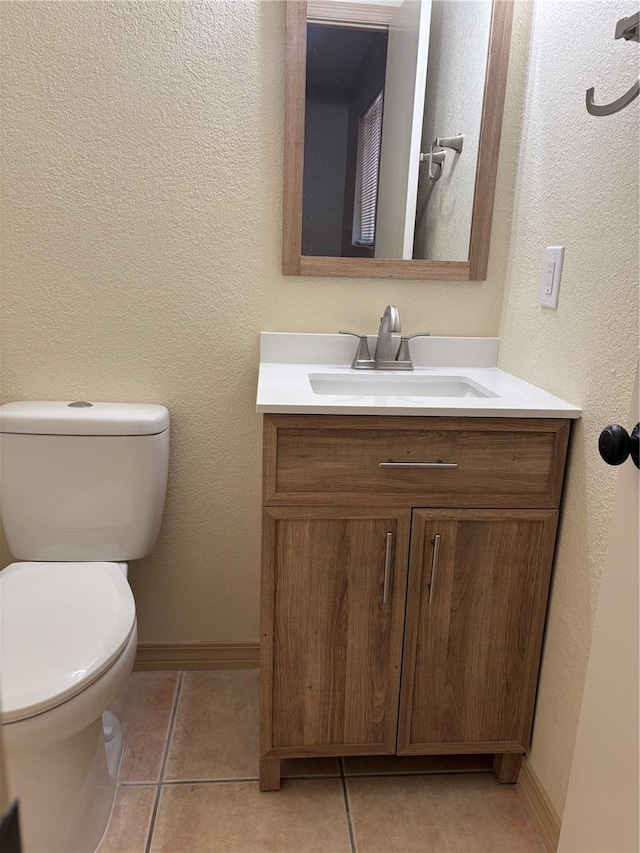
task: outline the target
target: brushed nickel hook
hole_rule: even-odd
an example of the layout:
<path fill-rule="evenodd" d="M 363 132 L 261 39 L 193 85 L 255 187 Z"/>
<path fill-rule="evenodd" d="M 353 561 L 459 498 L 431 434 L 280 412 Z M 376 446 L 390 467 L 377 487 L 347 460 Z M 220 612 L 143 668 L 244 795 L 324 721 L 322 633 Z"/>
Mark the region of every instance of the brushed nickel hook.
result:
<path fill-rule="evenodd" d="M 594 87 L 589 88 L 586 93 L 586 106 L 587 110 L 591 115 L 600 116 L 604 116 L 611 115 L 622 110 L 631 103 L 640 93 L 640 79 L 623 95 L 609 104 L 596 104 L 594 101 Z"/>
<path fill-rule="evenodd" d="M 431 144 L 429 153 L 420 153 L 420 162 L 428 162 L 429 166 L 429 177 L 432 182 L 439 180 L 442 175 L 446 154 L 445 149 L 451 149 L 459 155 L 463 149 L 464 137 L 463 133 L 453 137 L 437 137 Z M 437 171 L 434 171 L 434 166 L 438 167 Z"/>
<path fill-rule="evenodd" d="M 606 116 L 611 115 L 625 108 L 640 94 L 640 79 L 625 94 L 608 104 L 595 104 L 594 99 L 594 87 L 589 88 L 586 93 L 586 108 L 591 115 L 600 116 Z M 640 11 L 631 16 L 621 19 L 617 22 L 614 36 L 615 40 L 621 38 L 627 41 L 640 41 Z"/>
<path fill-rule="evenodd" d="M 453 150 L 458 153 L 461 153 L 463 149 L 464 137 L 463 133 L 456 136 L 450 137 L 436 137 L 434 145 Z"/>
<path fill-rule="evenodd" d="M 436 150 L 435 141 L 431 146 L 429 153 L 420 153 L 420 162 L 428 162 L 428 167 L 429 179 L 432 181 L 437 181 L 441 177 L 443 165 L 445 161 L 446 153 L 442 148 Z M 434 173 L 434 166 L 438 167 Z"/>

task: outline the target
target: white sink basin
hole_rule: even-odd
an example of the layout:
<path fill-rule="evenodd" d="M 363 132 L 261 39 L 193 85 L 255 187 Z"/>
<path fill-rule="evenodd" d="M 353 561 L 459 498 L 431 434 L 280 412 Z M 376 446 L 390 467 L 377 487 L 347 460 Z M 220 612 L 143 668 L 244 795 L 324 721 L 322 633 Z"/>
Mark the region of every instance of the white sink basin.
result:
<path fill-rule="evenodd" d="M 375 373 L 363 373 L 358 374 L 314 373 L 307 374 L 314 394 L 325 395 L 419 397 L 494 398 L 498 395 L 468 377 L 461 375 L 439 375 Z"/>

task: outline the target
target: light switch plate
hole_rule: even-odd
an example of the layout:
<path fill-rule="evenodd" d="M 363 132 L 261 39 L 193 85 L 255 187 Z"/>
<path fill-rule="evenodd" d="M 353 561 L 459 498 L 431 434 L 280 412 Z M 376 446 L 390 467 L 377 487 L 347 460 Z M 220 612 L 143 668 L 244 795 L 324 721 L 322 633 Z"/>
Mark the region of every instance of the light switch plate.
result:
<path fill-rule="evenodd" d="M 546 249 L 541 288 L 540 293 L 540 304 L 544 307 L 557 309 L 559 291 L 562 271 L 564 252 L 564 246 L 549 246 Z"/>

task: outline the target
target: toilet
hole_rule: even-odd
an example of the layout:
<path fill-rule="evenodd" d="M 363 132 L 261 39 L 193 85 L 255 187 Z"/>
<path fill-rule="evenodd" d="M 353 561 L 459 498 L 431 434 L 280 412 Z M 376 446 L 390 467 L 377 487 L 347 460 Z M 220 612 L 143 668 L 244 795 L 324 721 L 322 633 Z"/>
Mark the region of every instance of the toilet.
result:
<path fill-rule="evenodd" d="M 89 853 L 99 846 L 112 809 L 124 740 L 120 721 L 106 710 L 124 685 L 132 669 L 138 644 L 135 604 L 128 582 L 128 561 L 144 557 L 153 549 L 160 527 L 165 498 L 169 442 L 169 411 L 161 405 L 76 402 L 14 402 L 0 406 L 0 514 L 10 551 L 16 561 L 0 572 L 0 719 L 11 794 L 18 799 L 24 853 Z"/>

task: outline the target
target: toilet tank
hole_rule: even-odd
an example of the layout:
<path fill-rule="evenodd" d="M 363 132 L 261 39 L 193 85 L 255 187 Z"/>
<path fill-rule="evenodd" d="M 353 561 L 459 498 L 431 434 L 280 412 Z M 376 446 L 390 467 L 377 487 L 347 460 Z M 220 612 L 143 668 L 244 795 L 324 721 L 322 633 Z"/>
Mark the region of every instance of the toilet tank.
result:
<path fill-rule="evenodd" d="M 15 559 L 30 561 L 126 561 L 143 557 L 153 549 L 159 531 L 164 505 L 167 478 L 169 439 L 169 411 L 162 405 L 122 403 L 15 402 L 0 406 L 0 514 L 10 551 Z"/>

